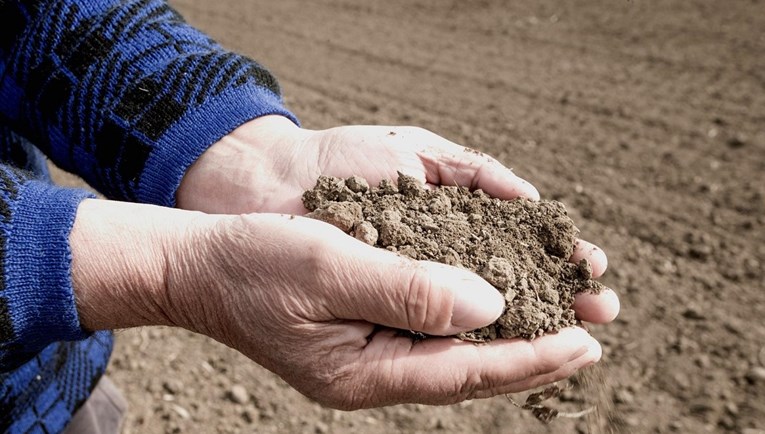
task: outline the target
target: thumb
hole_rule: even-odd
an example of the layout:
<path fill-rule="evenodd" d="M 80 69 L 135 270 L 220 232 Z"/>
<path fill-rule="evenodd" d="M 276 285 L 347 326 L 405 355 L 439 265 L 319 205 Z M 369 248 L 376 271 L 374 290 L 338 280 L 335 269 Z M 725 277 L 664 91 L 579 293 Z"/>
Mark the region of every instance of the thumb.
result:
<path fill-rule="evenodd" d="M 426 182 L 437 185 L 458 185 L 467 187 L 471 189 L 481 189 L 491 196 L 503 199 L 511 199 L 519 197 L 525 197 L 532 200 L 538 200 L 540 196 L 536 188 L 529 182 L 519 177 L 493 157 L 472 149 L 466 148 L 426 130 L 415 128 L 413 129 L 404 129 L 401 134 L 394 136 L 413 144 L 424 169 Z"/>
<path fill-rule="evenodd" d="M 370 255 L 356 256 L 350 260 L 357 262 L 346 270 L 357 270 L 351 280 L 357 283 L 351 290 L 352 296 L 343 301 L 334 298 L 337 304 L 331 311 L 345 319 L 357 319 L 394 328 L 412 330 L 435 335 L 451 335 L 485 326 L 496 320 L 504 310 L 504 299 L 496 289 L 477 275 L 466 270 L 438 263 L 413 260 L 374 248 Z"/>

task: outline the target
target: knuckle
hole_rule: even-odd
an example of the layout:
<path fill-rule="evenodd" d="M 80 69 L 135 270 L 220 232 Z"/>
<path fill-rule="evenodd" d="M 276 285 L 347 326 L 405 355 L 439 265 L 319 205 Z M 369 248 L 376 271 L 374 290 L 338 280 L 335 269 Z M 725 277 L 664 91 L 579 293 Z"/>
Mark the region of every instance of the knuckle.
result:
<path fill-rule="evenodd" d="M 507 385 L 509 379 L 495 374 L 491 375 L 481 367 L 485 365 L 481 359 L 480 352 L 476 351 L 476 363 L 470 365 L 463 378 L 459 391 L 460 400 L 469 400 L 479 398 L 484 396 L 488 390 L 493 390 L 508 386 Z"/>
<path fill-rule="evenodd" d="M 433 288 L 433 284 L 428 273 L 422 267 L 418 266 L 413 268 L 408 280 L 408 285 L 405 304 L 406 312 L 406 318 L 409 328 L 413 330 L 421 330 L 427 325 L 429 301 Z"/>
<path fill-rule="evenodd" d="M 321 374 L 315 376 L 313 386 L 305 395 L 326 407 L 346 411 L 356 410 L 371 407 L 371 402 L 372 392 L 368 388 L 369 382 L 364 379 L 358 370 L 353 367 L 344 366 L 339 368 L 328 370 Z"/>
<path fill-rule="evenodd" d="M 413 267 L 408 278 L 408 284 L 405 304 L 407 319 L 407 323 L 412 330 L 427 331 L 434 333 L 445 330 L 450 327 L 454 301 L 450 292 L 442 290 L 434 284 L 428 269 L 420 265 Z"/>
<path fill-rule="evenodd" d="M 465 375 L 459 388 L 458 396 L 461 397 L 460 400 L 467 400 L 476 398 L 481 390 L 485 389 L 486 386 L 482 375 L 476 370 L 472 369 Z"/>

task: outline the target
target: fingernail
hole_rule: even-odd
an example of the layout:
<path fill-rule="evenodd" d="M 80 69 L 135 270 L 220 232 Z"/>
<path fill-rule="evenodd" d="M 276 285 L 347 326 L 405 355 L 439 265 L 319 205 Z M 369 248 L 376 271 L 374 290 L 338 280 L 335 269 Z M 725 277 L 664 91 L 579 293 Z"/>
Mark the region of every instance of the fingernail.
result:
<path fill-rule="evenodd" d="M 532 184 L 525 180 L 521 179 L 522 183 L 522 191 L 523 191 L 522 195 L 533 201 L 538 201 L 540 198 L 540 194 L 536 188 Z"/>
<path fill-rule="evenodd" d="M 515 187 L 515 189 L 518 195 L 519 196 L 527 198 L 533 201 L 536 201 L 540 199 L 540 195 L 537 189 L 529 182 L 510 171 L 509 173 L 510 179 L 506 182 L 512 183 Z"/>
<path fill-rule="evenodd" d="M 576 312 L 577 318 L 590 323 L 599 324 L 605 324 L 611 322 L 616 319 L 620 311 L 620 303 L 618 295 L 611 289 L 606 287 L 596 294 L 584 293 L 580 293 L 576 295 L 573 307 Z"/>
<path fill-rule="evenodd" d="M 451 285 L 453 289 L 455 298 L 451 322 L 455 333 L 472 330 L 489 325 L 499 317 L 504 309 L 504 299 L 496 289 L 482 278 L 465 270 L 454 269 L 460 272 L 461 276 Z"/>
<path fill-rule="evenodd" d="M 602 356 L 602 348 L 599 342 L 593 338 L 589 338 L 591 339 L 585 347 L 585 352 L 579 357 L 584 361 L 586 365 L 590 365 L 599 361 Z"/>

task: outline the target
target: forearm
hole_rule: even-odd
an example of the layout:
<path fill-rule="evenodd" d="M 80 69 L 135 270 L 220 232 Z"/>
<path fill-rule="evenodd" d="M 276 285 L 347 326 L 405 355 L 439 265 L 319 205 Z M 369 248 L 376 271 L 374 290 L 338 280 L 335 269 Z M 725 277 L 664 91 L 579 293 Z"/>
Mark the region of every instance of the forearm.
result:
<path fill-rule="evenodd" d="M 219 218 L 214 216 L 168 208 L 102 200 L 86 200 L 81 203 L 69 238 L 72 252 L 72 280 L 80 321 L 84 329 L 92 331 L 150 325 L 175 325 L 177 316 L 174 310 L 189 309 L 189 300 L 174 299 L 167 290 L 174 263 L 184 251 L 194 248 L 192 239 Z M 184 296 L 176 292 L 175 296 Z"/>

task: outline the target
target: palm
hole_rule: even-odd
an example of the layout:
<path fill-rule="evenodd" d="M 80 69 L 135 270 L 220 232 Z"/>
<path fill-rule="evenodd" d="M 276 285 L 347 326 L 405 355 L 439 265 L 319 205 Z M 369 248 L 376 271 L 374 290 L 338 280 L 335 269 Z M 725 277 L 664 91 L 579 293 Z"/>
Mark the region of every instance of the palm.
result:
<path fill-rule="evenodd" d="M 312 188 L 320 174 L 344 178 L 352 176 L 364 177 L 371 185 L 375 185 L 384 179 L 396 179 L 398 170 L 426 182 L 425 168 L 414 147 L 406 145 L 401 139 L 403 133 L 393 133 L 393 129 L 387 129 L 383 127 L 345 127 L 316 132 L 298 148 L 295 156 L 285 160 L 285 177 L 281 193 L 286 201 L 273 197 L 265 203 L 265 211 L 303 214 L 305 210 L 299 198 L 303 191 Z M 301 158 L 309 164 L 297 165 L 289 162 Z"/>
<path fill-rule="evenodd" d="M 300 214 L 305 212 L 299 197 L 303 191 L 312 188 L 319 175 L 327 175 L 344 178 L 356 175 L 364 178 L 374 186 L 384 179 L 396 179 L 398 171 L 432 185 L 463 185 L 472 188 L 481 188 L 495 196 L 506 199 L 522 196 L 534 198 L 539 196 L 532 186 L 490 157 L 457 145 L 423 129 L 410 127 L 354 126 L 314 132 L 290 151 L 281 147 L 283 155 L 280 163 L 282 178 L 271 181 L 280 185 L 263 203 L 260 211 Z M 307 162 L 303 164 L 294 164 L 298 161 Z"/>
<path fill-rule="evenodd" d="M 341 127 L 320 131 L 302 130 L 282 118 L 267 115 L 237 129 L 208 150 L 187 173 L 178 192 L 178 207 L 214 213 L 241 214 L 255 212 L 271 212 L 298 215 L 306 213 L 301 199 L 303 192 L 313 187 L 320 174 L 339 177 L 362 176 L 374 185 L 385 179 L 395 179 L 398 171 L 414 177 L 432 185 L 458 185 L 481 189 L 492 196 L 504 199 L 523 197 L 536 199 L 540 196 L 533 186 L 489 156 L 460 146 L 423 129 L 410 127 L 360 126 Z M 618 299 L 611 290 L 597 297 L 584 295 L 578 298 L 575 307 L 580 318 L 594 322 L 608 322 L 614 318 L 619 309 Z M 580 239 L 571 260 L 577 262 L 584 258 L 590 262 L 595 278 L 605 271 L 607 258 L 601 249 Z"/>
<path fill-rule="evenodd" d="M 599 347 L 583 330 L 574 328 L 530 342 L 516 340 L 498 341 L 482 347 L 449 339 L 436 339 L 416 345 L 388 329 L 378 330 L 373 324 L 408 329 L 412 319 L 408 309 L 401 308 L 413 299 L 392 300 L 385 298 L 418 286 L 408 281 L 390 281 L 400 270 L 411 270 L 397 262 L 386 268 L 383 264 L 394 256 L 381 249 L 375 249 L 337 232 L 321 234 L 326 224 L 315 222 L 307 233 L 298 233 L 295 224 L 307 224 L 308 219 L 286 219 L 293 226 L 284 234 L 275 229 L 246 231 L 240 240 L 257 233 L 255 246 L 280 246 L 277 264 L 300 264 L 299 270 L 310 260 L 287 261 L 288 253 L 326 252 L 318 257 L 332 258 L 332 262 L 315 268 L 307 281 L 293 286 L 301 293 L 324 279 L 315 278 L 320 269 L 363 270 L 381 277 L 360 279 L 359 285 L 388 284 L 358 292 L 358 285 L 351 285 L 353 296 L 336 293 L 348 282 L 330 282 L 331 294 L 319 310 L 325 315 L 294 329 L 294 334 L 309 333 L 311 338 L 300 342 L 320 346 L 308 352 L 302 351 L 293 358 L 280 352 L 284 345 L 270 349 L 277 357 L 260 361 L 304 392 L 326 400 L 346 380 L 366 379 L 367 384 L 375 384 L 377 401 L 334 401 L 337 407 L 354 408 L 413 401 L 443 404 L 464 399 L 517 391 L 566 377 L 582 366 L 599 359 Z M 188 171 L 178 191 L 178 206 L 215 213 L 275 212 L 300 215 L 306 212 L 301 200 L 303 192 L 313 187 L 320 174 L 339 177 L 362 176 L 374 185 L 385 179 L 394 179 L 399 171 L 432 185 L 458 185 L 482 189 L 488 194 L 505 200 L 517 197 L 539 198 L 535 188 L 490 157 L 462 147 L 421 129 L 404 127 L 344 127 L 321 131 L 302 130 L 285 121 L 264 117 L 238 129 L 210 148 Z M 603 324 L 614 319 L 620 307 L 614 291 L 606 290 L 597 295 L 580 294 L 573 305 L 579 319 Z M 598 247 L 580 240 L 571 261 L 589 260 L 596 278 L 606 269 L 606 257 Z M 317 366 L 306 366 L 305 354 L 332 354 L 323 361 L 329 363 L 331 383 L 303 384 Z M 432 271 L 429 275 L 454 284 L 453 266 Z M 245 325 L 242 336 L 250 336 L 253 329 L 247 322 L 262 316 L 249 315 L 233 324 Z M 269 345 L 270 340 L 243 351 L 257 361 L 259 351 Z M 284 294 L 285 285 L 281 281 L 274 290 L 256 293 L 275 295 Z M 388 302 L 372 297 L 366 306 L 360 292 L 383 296 Z M 338 258 L 370 261 L 364 264 L 339 264 Z M 295 277 L 295 266 L 272 275 Z M 427 382 L 418 384 L 406 380 L 402 372 Z M 244 254 L 248 261 L 263 260 L 261 255 Z M 349 367 L 366 371 L 365 376 L 347 372 Z M 237 294 L 253 294 L 248 283 Z M 311 238 L 322 242 L 311 248 L 305 247 Z M 280 300 L 258 306 L 285 306 Z M 354 276 L 345 271 L 326 276 Z M 406 321 L 398 322 L 391 319 L 403 314 Z M 414 291 L 419 294 L 435 294 L 439 291 Z M 246 271 L 231 273 L 232 276 L 248 275 Z M 334 394 L 347 399 L 355 394 Z M 475 374 L 478 365 L 486 372 Z M 214 258 L 232 257 L 229 253 Z M 335 346 L 327 352 L 326 344 Z M 430 381 L 436 376 L 444 381 Z M 460 393 L 443 393 L 457 389 Z M 385 390 L 385 386 L 400 386 Z"/>

